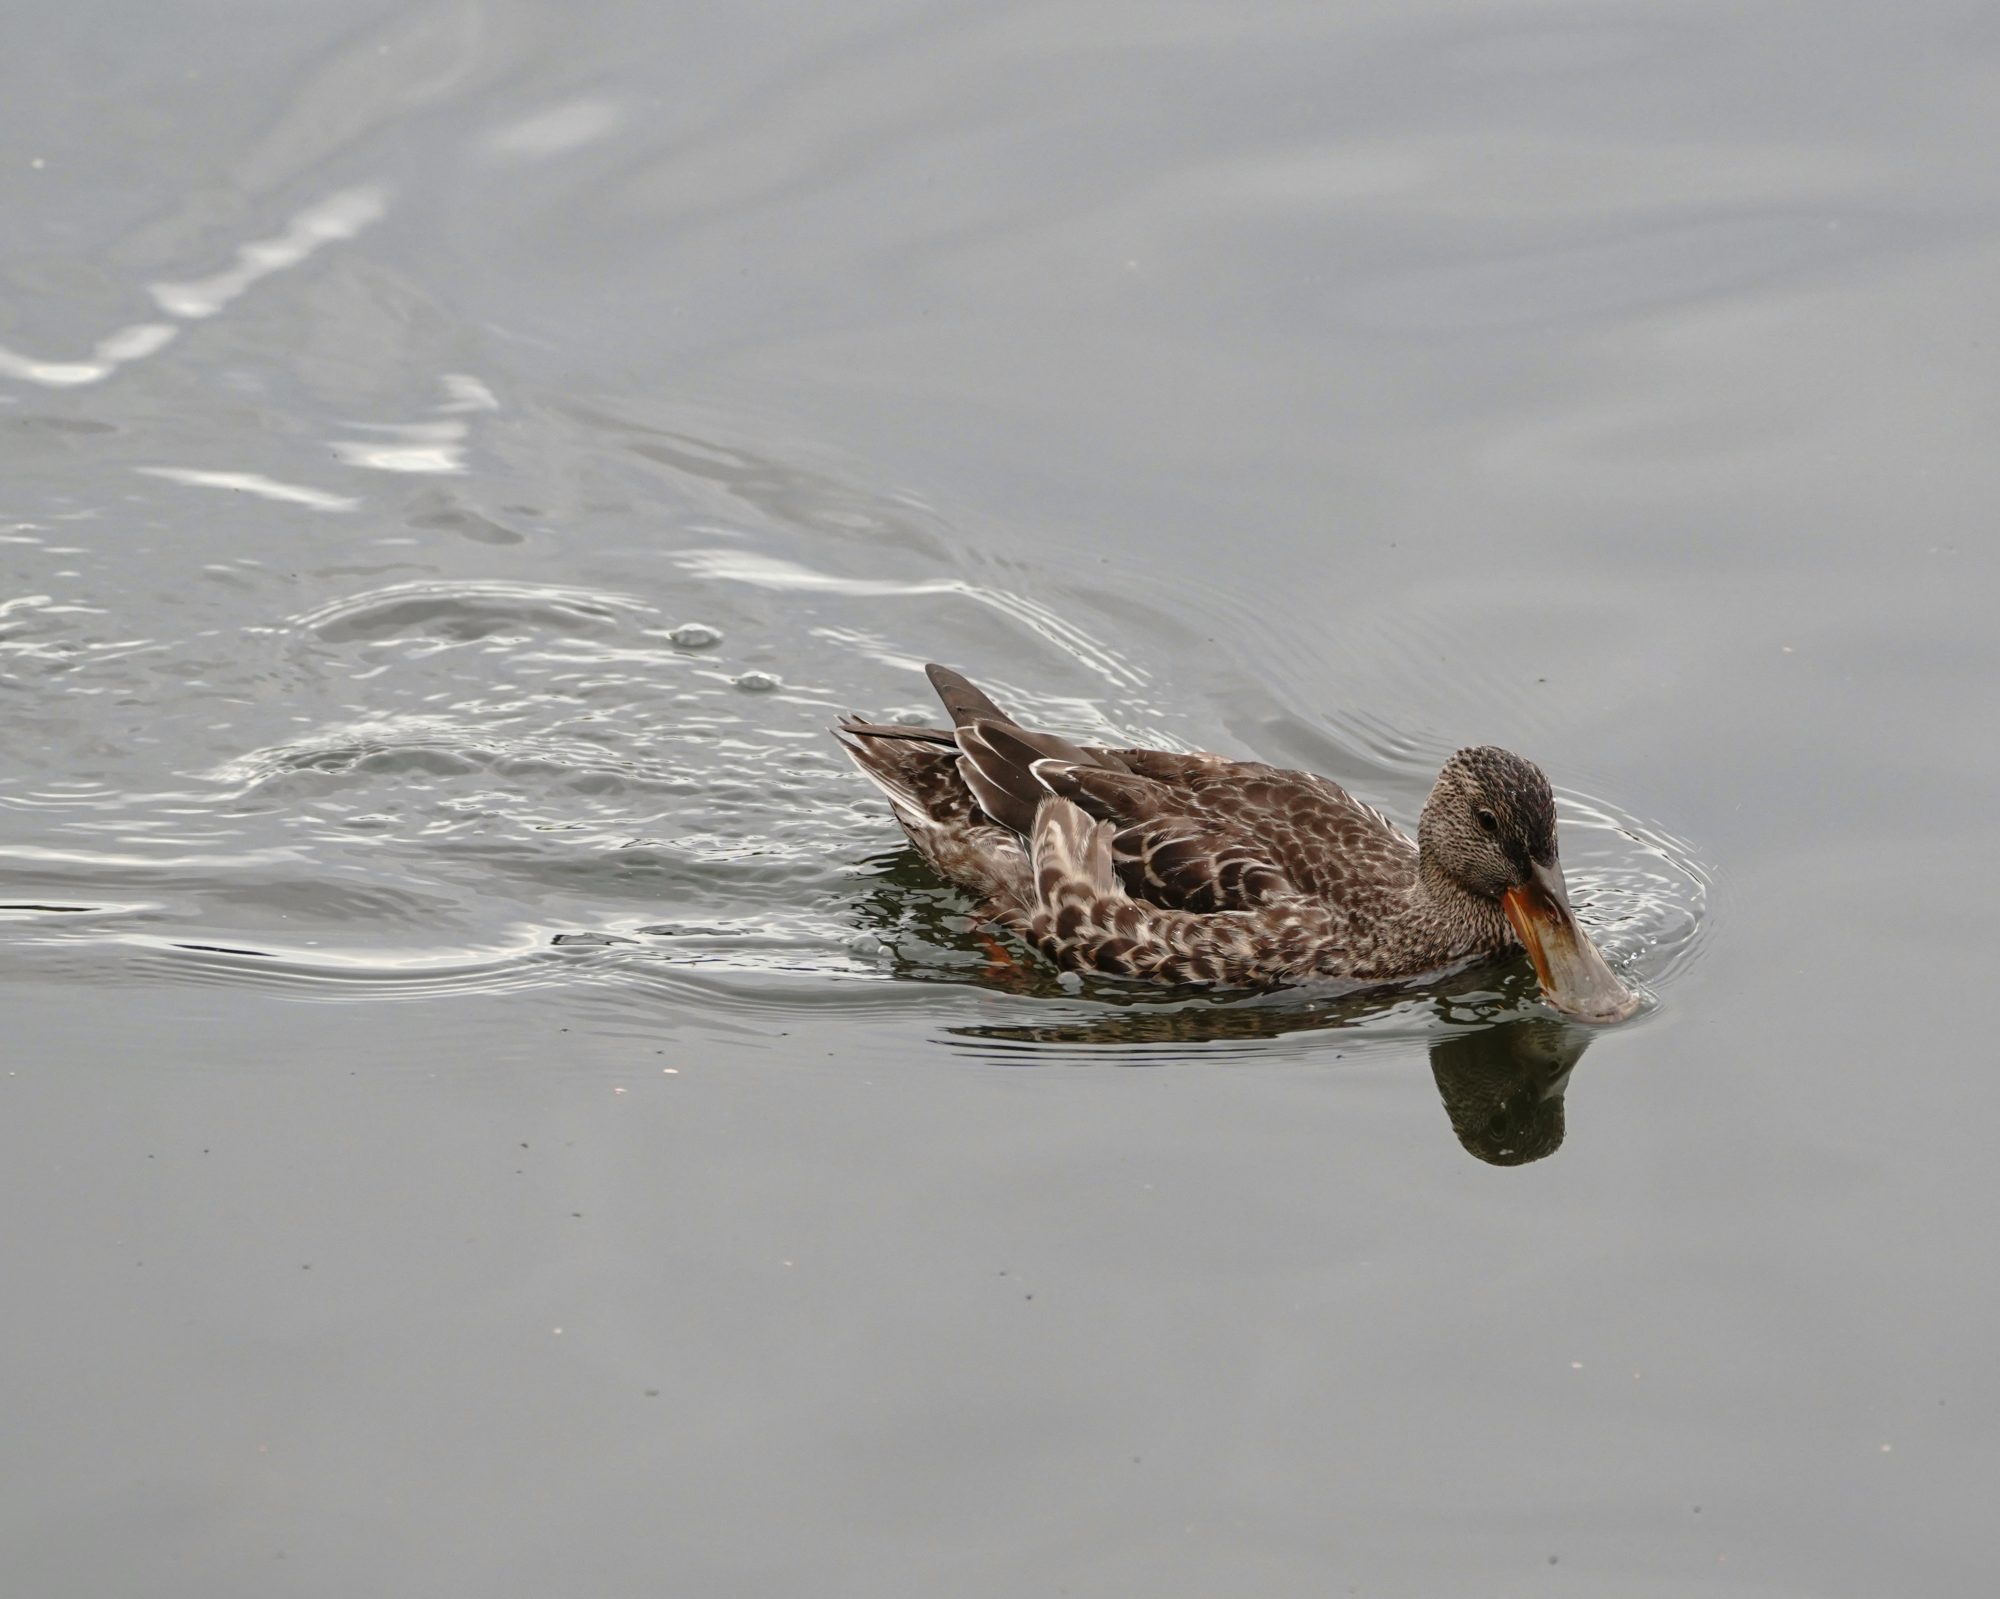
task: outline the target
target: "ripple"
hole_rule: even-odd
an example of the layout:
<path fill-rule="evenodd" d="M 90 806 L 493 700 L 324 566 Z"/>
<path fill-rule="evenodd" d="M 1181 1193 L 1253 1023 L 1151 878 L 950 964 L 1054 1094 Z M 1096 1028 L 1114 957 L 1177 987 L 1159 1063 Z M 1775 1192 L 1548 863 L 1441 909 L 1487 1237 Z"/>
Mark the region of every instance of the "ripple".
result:
<path fill-rule="evenodd" d="M 75 918 L 110 918 L 132 916 L 155 909 L 155 905 L 145 902 L 107 903 L 75 902 L 0 902 L 0 919 L 11 921 L 33 921 L 57 917 L 66 921 Z"/>
<path fill-rule="evenodd" d="M 435 636 L 458 644 L 521 631 L 585 637 L 603 632 L 647 611 L 645 604 L 628 597 L 541 585 L 493 581 L 476 583 L 416 582 L 401 584 L 343 599 L 292 618 L 292 625 L 331 643 Z"/>
<path fill-rule="evenodd" d="M 559 962 L 536 942 L 485 955 L 459 949 L 358 953 L 269 945 L 229 945 L 133 934 L 118 940 L 134 958 L 134 975 L 163 977 L 176 982 L 285 989 L 299 998 L 344 1002 L 431 998 L 516 991 L 562 979 Z"/>
<path fill-rule="evenodd" d="M 1026 594 L 959 578 L 907 579 L 845 577 L 818 571 L 795 562 L 734 549 L 699 549 L 680 552 L 673 559 L 693 574 L 710 580 L 737 582 L 776 592 L 807 592 L 876 598 L 918 598 L 941 595 L 963 596 L 988 607 L 1054 645 L 1113 686 L 1130 689 L 1142 686 L 1145 678 L 1090 633 L 1061 616 L 1054 608 Z"/>
<path fill-rule="evenodd" d="M 477 543 L 489 545 L 518 545 L 526 541 L 526 534 L 488 514 L 456 499 L 442 490 L 433 490 L 413 498 L 406 514 L 407 525 L 420 530 L 450 532 Z"/>
<path fill-rule="evenodd" d="M 210 708 L 159 731 L 134 711 L 133 733 L 178 752 L 177 783 L 148 789 L 107 764 L 0 797 L 12 819 L 42 831 L 42 856 L 10 855 L 8 940 L 61 960 L 117 949 L 165 980 L 283 986 L 303 998 L 417 997 L 556 985 L 580 990 L 635 1034 L 676 1015 L 716 1016 L 754 1032 L 822 1012 L 898 1018 L 958 1052 L 1000 1059 L 1220 1060 L 1315 1051 L 1338 1029 L 1336 1054 L 1472 1024 L 1533 1004 L 1526 970 L 1486 969 L 1408 993 L 1200 997 L 1077 982 L 985 935 L 968 905 L 897 848 L 894 825 L 826 739 L 834 710 L 933 720 L 919 664 L 940 649 L 995 666 L 994 690 L 1026 716 L 1095 741 L 1226 749 L 1319 770 L 1408 816 L 1435 772 L 1443 747 L 1384 718 L 1300 709 L 1336 641 L 1213 586 L 1191 591 L 1165 573 L 1030 564 L 982 553 L 928 507 L 754 452 L 656 433 L 629 448 L 706 492 L 681 527 L 699 546 L 571 566 L 575 583 L 436 577 L 405 558 L 322 571 L 364 588 L 306 605 L 294 580 L 251 563 L 216 605 L 268 607 L 244 629 L 240 611 L 165 644 Z M 1597 799 L 1563 794 L 1564 838 L 1580 911 L 1633 982 L 1668 982 L 1701 941 L 1707 881 L 1683 846 Z M 456 486 L 429 485 L 409 496 L 399 531 L 431 526 L 455 559 L 526 560 L 517 538 Z M 36 593 L 0 606 L 0 648 L 101 649 L 118 623 Z M 103 679 L 122 704 L 157 704 L 165 658 Z M 555 518 L 496 495 L 510 518 Z"/>
<path fill-rule="evenodd" d="M 239 801 L 277 791 L 290 795 L 330 792 L 366 780 L 417 776 L 456 777 L 488 772 L 518 783 L 544 777 L 603 791 L 644 786 L 678 787 L 678 781 L 666 773 L 652 779 L 630 764 L 609 758 L 602 744 L 547 735 L 505 737 L 475 725 L 460 725 L 444 718 L 405 717 L 326 729 L 234 758 L 204 774 L 209 781 L 227 786 L 230 797 Z"/>
<path fill-rule="evenodd" d="M 1686 843 L 1599 800 L 1559 789 L 1557 795 L 1565 871 L 1577 913 L 1615 968 L 1640 985 L 1659 985 L 1693 961 L 1704 939 L 1712 877 Z"/>

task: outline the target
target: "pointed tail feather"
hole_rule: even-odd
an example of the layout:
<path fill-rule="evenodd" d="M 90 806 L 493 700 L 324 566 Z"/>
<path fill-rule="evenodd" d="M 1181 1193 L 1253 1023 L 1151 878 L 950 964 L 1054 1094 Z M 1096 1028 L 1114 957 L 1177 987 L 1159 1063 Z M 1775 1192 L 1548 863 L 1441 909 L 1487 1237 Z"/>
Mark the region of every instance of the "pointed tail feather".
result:
<path fill-rule="evenodd" d="M 834 736 L 858 770 L 885 796 L 896 815 L 910 827 L 928 827 L 930 821 L 920 796 L 908 783 L 906 775 L 898 766 L 884 759 L 864 742 L 868 735 L 847 736 L 860 730 L 844 726 Z"/>
<path fill-rule="evenodd" d="M 924 670 L 955 726 L 981 720 L 1011 725 L 1013 720 L 959 672 L 932 662 Z"/>
<path fill-rule="evenodd" d="M 835 735 L 845 734 L 860 737 L 922 743 L 955 748 L 955 734 L 950 730 L 902 724 L 887 724 L 870 722 L 849 712 L 840 716 Z"/>

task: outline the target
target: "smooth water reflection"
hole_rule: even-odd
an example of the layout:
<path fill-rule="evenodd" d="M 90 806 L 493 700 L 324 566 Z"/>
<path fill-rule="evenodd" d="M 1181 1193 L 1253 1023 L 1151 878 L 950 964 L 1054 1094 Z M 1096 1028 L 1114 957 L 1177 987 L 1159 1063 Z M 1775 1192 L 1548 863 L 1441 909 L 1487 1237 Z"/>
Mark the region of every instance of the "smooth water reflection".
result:
<path fill-rule="evenodd" d="M 1001 1023 L 955 1027 L 952 1036 L 974 1054 L 1008 1065 L 1100 1064 L 1193 1068 L 1259 1059 L 1258 1043 L 1322 1033 L 1327 1051 L 1339 1056 L 1390 1045 L 1363 1025 L 1373 1018 L 1391 1021 L 1394 1045 L 1406 1048 L 1414 1038 L 1424 1038 L 1433 1080 L 1457 1140 L 1474 1158 L 1497 1167 L 1527 1164 L 1555 1153 L 1565 1138 L 1565 1097 L 1573 1069 L 1595 1037 L 1591 1028 L 1561 1019 L 1505 1013 L 1534 1001 L 1533 978 L 1488 973 L 1486 985 L 1448 990 L 1435 999 L 1369 996 L 1312 1004 L 1276 1000 L 1134 1004 L 1067 1022 Z"/>

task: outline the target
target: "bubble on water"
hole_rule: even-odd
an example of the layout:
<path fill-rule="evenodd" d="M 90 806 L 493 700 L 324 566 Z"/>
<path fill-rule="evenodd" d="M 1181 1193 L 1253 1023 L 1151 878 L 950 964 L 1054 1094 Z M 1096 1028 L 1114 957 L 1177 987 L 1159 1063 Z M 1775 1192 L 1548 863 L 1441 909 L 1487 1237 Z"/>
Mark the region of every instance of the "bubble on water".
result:
<path fill-rule="evenodd" d="M 738 675 L 733 681 L 736 687 L 747 691 L 764 692 L 776 689 L 780 686 L 780 679 L 774 674 L 757 670 L 751 670 Z"/>
<path fill-rule="evenodd" d="M 708 624 L 696 622 L 688 622 L 676 626 L 669 630 L 666 635 L 670 642 L 679 647 L 696 649 L 712 647 L 721 642 L 723 635 L 720 629 Z"/>
<path fill-rule="evenodd" d="M 910 726 L 925 726 L 933 719 L 931 713 L 921 710 L 903 709 L 891 712 L 888 720 L 894 724 Z"/>

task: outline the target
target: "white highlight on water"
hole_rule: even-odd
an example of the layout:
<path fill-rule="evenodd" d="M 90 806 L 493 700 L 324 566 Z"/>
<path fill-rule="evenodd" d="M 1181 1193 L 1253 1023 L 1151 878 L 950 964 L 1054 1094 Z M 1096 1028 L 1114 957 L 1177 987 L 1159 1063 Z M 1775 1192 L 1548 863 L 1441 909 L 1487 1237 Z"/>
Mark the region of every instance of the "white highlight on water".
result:
<path fill-rule="evenodd" d="M 206 470 L 160 466 L 135 467 L 138 473 L 190 486 L 210 487 L 249 493 L 283 503 L 295 504 L 322 511 L 353 511 L 360 505 L 360 500 L 308 487 L 285 483 L 257 473 Z"/>
<path fill-rule="evenodd" d="M 280 235 L 240 246 L 234 265 L 208 278 L 149 285 L 149 294 L 162 311 L 179 318 L 197 320 L 212 316 L 264 277 L 301 263 L 327 243 L 350 239 L 387 213 L 387 189 L 379 185 L 362 185 L 337 192 L 297 213 Z M 0 345 L 0 376 L 53 388 L 79 387 L 102 381 L 124 365 L 148 357 L 171 343 L 181 331 L 175 323 L 148 321 L 121 327 L 97 341 L 88 360 L 50 362 Z"/>

